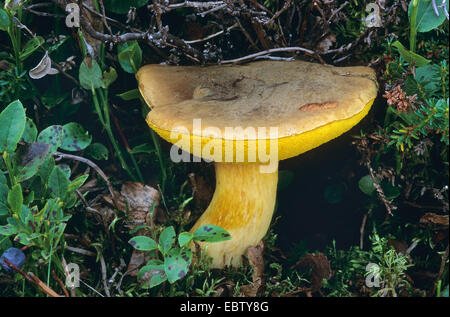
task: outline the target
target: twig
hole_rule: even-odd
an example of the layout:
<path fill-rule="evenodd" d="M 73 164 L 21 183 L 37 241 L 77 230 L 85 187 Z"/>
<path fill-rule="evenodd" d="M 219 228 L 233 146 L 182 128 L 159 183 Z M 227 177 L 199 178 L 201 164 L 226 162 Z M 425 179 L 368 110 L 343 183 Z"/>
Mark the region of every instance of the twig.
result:
<path fill-rule="evenodd" d="M 94 288 L 82 280 L 80 278 L 80 282 L 90 289 L 91 290 L 101 297 L 104 297 L 104 295 L 99 292 Z"/>
<path fill-rule="evenodd" d="M 94 252 L 90 251 L 75 247 L 66 246 L 65 248 L 66 250 L 74 252 L 80 254 L 92 257 L 94 257 L 97 255 Z"/>
<path fill-rule="evenodd" d="M 113 35 L 112 31 L 106 19 L 105 7 L 104 6 L 103 0 L 99 0 L 99 4 L 102 12 L 102 19 L 103 23 L 107 29 L 110 35 Z"/>
<path fill-rule="evenodd" d="M 255 60 L 265 59 L 269 60 L 280 61 L 293 61 L 294 59 L 294 57 L 279 57 L 267 55 L 263 55 L 265 56 L 260 56 L 255 58 Z"/>
<path fill-rule="evenodd" d="M 132 41 L 144 41 L 153 45 L 159 46 L 163 44 L 169 46 L 178 48 L 185 52 L 186 56 L 195 62 L 200 63 L 204 61 L 203 55 L 197 50 L 177 37 L 170 34 L 162 34 L 162 32 L 152 33 L 149 31 L 145 32 L 138 30 L 120 35 L 105 34 L 97 31 L 92 26 L 82 14 L 80 20 L 81 27 L 93 38 L 104 42 L 117 44 Z M 62 0 L 51 0 L 64 10 L 66 3 Z M 102 16 L 100 13 L 94 13 L 97 15 Z M 88 8 L 84 4 L 82 8 Z M 105 19 L 111 21 L 111 19 L 105 17 Z M 88 9 L 91 13 L 93 11 Z"/>
<path fill-rule="evenodd" d="M 211 9 L 204 12 L 199 13 L 201 17 L 205 17 L 208 14 L 222 9 L 228 6 L 226 5 L 228 4 L 223 4 L 221 5 Z"/>
<path fill-rule="evenodd" d="M 439 272 L 435 280 L 435 281 L 431 295 L 432 294 L 433 296 L 436 292 L 437 287 L 439 280 L 441 280 L 443 274 L 445 269 L 447 258 L 448 260 L 449 252 L 449 246 L 448 244 L 444 253 L 441 257 L 441 263 Z"/>
<path fill-rule="evenodd" d="M 58 152 L 54 152 L 56 153 L 52 154 L 60 159 L 69 159 L 79 161 L 88 165 L 94 169 L 105 182 L 112 197 L 113 198 L 115 197 L 114 192 L 108 178 L 100 168 L 93 162 L 88 159 L 79 156 Z"/>
<path fill-rule="evenodd" d="M 398 208 L 396 206 L 392 206 L 391 203 L 392 201 L 387 200 L 387 199 L 382 188 L 378 183 L 373 170 L 369 161 L 368 159 L 366 162 L 366 167 L 368 168 L 370 177 L 371 177 L 373 185 L 374 186 L 377 193 L 378 198 L 382 201 L 389 215 L 393 215 L 392 211 Z"/>
<path fill-rule="evenodd" d="M 209 1 L 205 2 L 189 1 L 183 1 L 185 2 L 175 4 L 171 4 L 163 8 L 167 11 L 168 11 L 176 9 L 188 7 L 200 9 L 208 9 L 223 5 L 225 1 Z"/>
<path fill-rule="evenodd" d="M 268 55 L 273 53 L 288 52 L 293 52 L 300 51 L 311 55 L 315 55 L 315 52 L 311 50 L 305 48 L 299 47 L 287 47 L 283 48 L 276 48 L 270 49 L 239 58 L 234 59 L 230 60 L 221 61 L 220 64 L 223 64 L 236 63 L 244 61 L 253 59 L 259 56 Z"/>
<path fill-rule="evenodd" d="M 57 18 L 65 18 L 65 15 L 57 14 L 48 13 L 46 12 L 36 11 L 28 7 L 24 7 L 23 10 L 31 13 L 38 16 L 48 17 Z"/>
<path fill-rule="evenodd" d="M 289 8 L 292 2 L 292 0 L 288 0 L 287 2 L 286 0 L 282 8 L 277 12 L 275 14 L 271 19 L 264 23 L 265 25 L 270 24 L 274 22 L 281 14 Z"/>
<path fill-rule="evenodd" d="M 100 258 L 101 267 L 102 271 L 102 280 L 104 287 L 105 293 L 107 297 L 111 297 L 111 295 L 109 289 L 107 278 L 106 267 L 105 261 L 103 255 L 101 255 Z"/>
<path fill-rule="evenodd" d="M 184 40 L 184 42 L 188 44 L 192 44 L 201 42 L 209 40 L 224 33 L 225 31 L 226 30 L 222 30 L 218 32 L 210 35 L 204 38 L 195 40 L 188 41 Z M 239 26 L 239 25 L 240 24 L 236 23 L 226 29 L 227 33 L 228 32 L 233 29 Z"/>
<path fill-rule="evenodd" d="M 329 50 L 323 53 L 324 54 L 330 54 L 337 53 L 341 54 L 348 51 L 353 48 L 369 33 L 371 29 L 369 28 L 368 28 L 353 42 L 346 45 L 344 45 L 336 49 Z"/>
<path fill-rule="evenodd" d="M 364 235 L 365 227 L 368 215 L 370 211 L 368 213 L 364 214 L 361 225 L 360 230 L 360 250 L 363 250 Z"/>
<path fill-rule="evenodd" d="M 64 293 L 66 297 L 70 297 L 69 292 L 68 293 L 67 289 L 64 284 L 61 280 L 56 274 L 54 270 L 52 270 L 52 275 L 55 280 L 58 284 Z"/>
<path fill-rule="evenodd" d="M 133 32 L 127 33 L 120 35 L 110 35 L 102 33 L 97 31 L 81 16 L 80 21 L 82 27 L 89 35 L 95 39 L 106 42 L 111 42 L 116 44 L 121 43 L 132 41 L 145 41 L 150 42 L 156 45 L 160 45 L 163 41 L 166 45 L 178 48 L 184 51 L 188 57 L 198 63 L 199 63 L 204 59 L 203 55 L 197 50 L 189 45 L 182 40 L 168 33 L 163 35 L 161 32 L 156 33 L 144 32 Z"/>
<path fill-rule="evenodd" d="M 328 19 L 328 24 L 330 24 L 333 17 L 339 12 L 346 6 L 348 5 L 348 1 L 347 1 L 343 3 L 338 9 L 334 10 Z"/>
<path fill-rule="evenodd" d="M 66 278 L 70 275 L 70 273 L 67 266 L 67 263 L 64 256 L 62 256 L 61 263 L 63 267 L 63 268 Z M 69 285 L 70 297 L 76 297 L 75 288 L 76 287 L 70 287 Z"/>
<path fill-rule="evenodd" d="M 258 46 L 256 44 L 245 29 L 242 25 L 239 19 L 236 17 L 235 19 L 237 24 L 238 24 L 242 32 L 246 38 L 256 50 L 259 50 Z"/>
<path fill-rule="evenodd" d="M 116 266 L 115 271 L 111 277 L 108 282 L 111 284 L 113 284 L 115 279 L 117 275 L 122 269 L 126 267 L 126 264 L 122 257 L 121 259 L 120 257 L 120 263 L 119 267 L 117 267 Z"/>
<path fill-rule="evenodd" d="M 161 33 L 162 32 L 164 28 L 163 29 L 162 20 L 162 13 L 160 5 L 159 0 L 152 0 L 153 4 L 153 9 L 155 12 L 155 13 L 158 29 Z"/>
<path fill-rule="evenodd" d="M 23 276 L 26 280 L 30 282 L 40 289 L 43 292 L 47 295 L 51 297 L 62 297 L 52 289 L 49 287 L 36 276 L 32 273 L 31 272 L 27 273 L 26 273 L 13 264 L 8 261 L 8 260 L 4 258 L 3 261 L 12 269 L 16 272 Z"/>

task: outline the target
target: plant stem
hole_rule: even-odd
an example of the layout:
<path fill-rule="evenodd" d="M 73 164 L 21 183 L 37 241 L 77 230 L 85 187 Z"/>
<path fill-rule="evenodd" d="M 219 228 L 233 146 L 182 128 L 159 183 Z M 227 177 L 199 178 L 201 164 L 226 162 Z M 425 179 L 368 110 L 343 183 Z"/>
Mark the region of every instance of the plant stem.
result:
<path fill-rule="evenodd" d="M 17 183 L 13 171 L 11 164 L 9 153 L 5 151 L 3 154 L 3 159 L 6 166 L 8 172 L 8 176 L 10 180 L 10 184 L 11 188 Z"/>
<path fill-rule="evenodd" d="M 151 129 L 150 128 L 150 133 L 156 150 L 160 167 L 161 171 L 161 189 L 163 193 L 165 191 L 165 187 L 167 176 L 166 170 L 164 164 L 161 148 L 157 137 L 155 132 Z"/>
<path fill-rule="evenodd" d="M 410 25 L 410 50 L 411 52 L 415 52 L 416 46 L 416 42 L 417 28 L 416 23 L 418 11 L 418 4 L 419 0 L 413 0 L 412 10 L 411 14 Z"/>
<path fill-rule="evenodd" d="M 21 73 L 22 67 L 20 60 L 20 39 L 17 35 L 17 28 L 15 25 L 14 20 L 14 16 L 12 13 L 8 12 L 9 20 L 9 27 L 7 32 L 10 38 L 14 53 L 15 61 L 19 74 Z"/>
<path fill-rule="evenodd" d="M 130 178 L 134 181 L 136 181 L 136 179 L 129 168 L 124 158 L 121 150 L 115 138 L 111 128 L 110 121 L 109 110 L 107 100 L 107 98 L 101 90 L 98 91 L 98 95 L 95 89 L 92 89 L 92 92 L 94 103 L 95 108 L 101 122 L 108 136 L 116 154 L 116 155 L 120 162 L 122 167 L 127 173 Z M 97 97 L 100 96 L 101 102 L 101 108 Z"/>

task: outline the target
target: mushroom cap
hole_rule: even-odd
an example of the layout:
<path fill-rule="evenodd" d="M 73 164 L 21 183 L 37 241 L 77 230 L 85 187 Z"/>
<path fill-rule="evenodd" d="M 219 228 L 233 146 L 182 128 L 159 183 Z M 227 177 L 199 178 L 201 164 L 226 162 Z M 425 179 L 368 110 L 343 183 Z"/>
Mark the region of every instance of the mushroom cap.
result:
<path fill-rule="evenodd" d="M 231 142 L 235 150 L 239 144 L 247 149 L 253 144 L 266 140 L 268 149 L 270 139 L 276 139 L 278 143 L 278 159 L 285 159 L 300 154 L 318 146 L 342 134 L 358 123 L 368 112 L 377 94 L 378 89 L 375 72 L 370 67 L 337 67 L 301 61 L 261 61 L 243 65 L 189 66 L 148 65 L 141 68 L 137 74 L 141 94 L 151 109 L 146 119 L 148 124 L 163 138 L 172 143 L 177 142 L 180 138 L 174 136 L 173 132 L 189 137 L 191 141 L 189 151 L 197 156 L 215 160 L 214 155 L 205 154 L 201 149 L 212 141 L 222 145 L 223 149 Z M 195 128 L 194 119 L 201 119 L 201 130 Z M 270 128 L 277 128 L 277 134 L 271 134 Z M 195 148 L 195 142 L 200 142 L 203 146 Z M 235 130 L 233 134 L 226 133 L 230 128 Z M 247 128 L 253 128 L 256 133 L 251 133 Z"/>

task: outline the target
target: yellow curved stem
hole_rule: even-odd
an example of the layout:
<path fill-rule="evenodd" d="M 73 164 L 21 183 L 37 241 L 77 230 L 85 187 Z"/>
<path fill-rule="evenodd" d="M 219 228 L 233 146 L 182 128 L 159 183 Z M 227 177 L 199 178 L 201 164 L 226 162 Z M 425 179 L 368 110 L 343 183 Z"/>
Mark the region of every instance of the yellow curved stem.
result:
<path fill-rule="evenodd" d="M 275 206 L 278 178 L 278 169 L 272 173 L 261 173 L 259 163 L 215 163 L 216 175 L 216 188 L 210 205 L 191 230 L 192 233 L 200 226 L 211 224 L 219 226 L 227 230 L 231 235 L 231 240 L 214 243 L 200 243 L 202 248 L 206 248 L 208 255 L 213 258 L 212 268 L 222 268 L 227 265 L 238 266 L 241 262 L 241 256 L 245 254 L 248 247 L 256 245 L 265 236 L 270 224 Z"/>

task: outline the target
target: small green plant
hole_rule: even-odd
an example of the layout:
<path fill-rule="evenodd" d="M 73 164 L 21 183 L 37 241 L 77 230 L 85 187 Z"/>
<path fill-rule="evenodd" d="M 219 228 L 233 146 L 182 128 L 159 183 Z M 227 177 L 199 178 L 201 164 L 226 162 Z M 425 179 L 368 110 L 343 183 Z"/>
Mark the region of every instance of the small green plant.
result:
<path fill-rule="evenodd" d="M 108 97 L 108 88 L 117 78 L 117 74 L 115 69 L 111 67 L 107 70 L 103 71 L 97 61 L 86 58 L 81 64 L 79 72 L 79 78 L 81 86 L 85 89 L 91 92 L 94 107 L 102 126 L 105 130 L 114 149 L 116 155 L 119 160 L 122 167 L 131 179 L 143 182 L 143 178 L 133 155 L 129 153 L 129 156 L 135 168 L 134 173 L 130 168 L 115 136 L 112 129 L 111 120 Z"/>
<path fill-rule="evenodd" d="M 409 290 L 411 286 L 406 279 L 406 272 L 408 268 L 412 266 L 407 256 L 396 251 L 393 246 L 389 245 L 387 237 L 380 237 L 379 233 L 374 232 L 370 237 L 372 245 L 370 249 L 366 251 L 354 246 L 347 251 L 337 250 L 334 240 L 332 247 L 329 248 L 327 253 L 332 260 L 331 265 L 335 275 L 329 280 L 324 282 L 324 289 L 329 291 L 327 296 L 353 296 L 355 291 L 357 294 L 361 291 L 354 287 L 362 284 L 366 285 L 366 280 L 375 281 L 379 282 L 369 289 L 371 296 L 398 296 L 400 290 Z"/>
<path fill-rule="evenodd" d="M 404 47 L 400 41 L 395 41 L 392 46 L 396 47 L 404 60 L 411 64 L 421 67 L 430 63 L 431 61 L 416 53 L 417 37 L 417 33 L 419 32 L 423 33 L 428 32 L 438 27 L 444 23 L 446 19 L 446 14 L 444 13 L 449 11 L 449 2 L 443 1 L 438 5 L 436 3 L 437 0 L 412 0 L 409 4 L 408 12 L 410 27 L 410 33 L 409 38 L 410 46 L 409 50 Z"/>
<path fill-rule="evenodd" d="M 374 296 L 390 296 L 397 297 L 399 289 L 411 287 L 409 283 L 406 279 L 406 270 L 413 265 L 407 263 L 410 263 L 406 255 L 398 253 L 393 246 L 389 246 L 387 238 L 382 238 L 375 233 L 371 238 L 372 244 L 372 252 L 378 260 L 375 264 L 377 265 L 366 271 L 366 276 L 371 274 L 375 279 L 379 279 L 380 283 L 380 289 L 375 292 Z"/>
<path fill-rule="evenodd" d="M 32 257 L 39 264 L 48 263 L 48 277 L 53 256 L 62 238 L 67 222 L 71 217 L 63 212 L 74 207 L 78 200 L 75 191 L 81 187 L 87 179 L 89 175 L 82 175 L 70 181 L 71 170 L 63 165 L 57 165 L 53 156 L 58 149 L 69 151 L 78 151 L 87 147 L 91 143 L 91 138 L 79 124 L 71 123 L 61 126 L 52 126 L 46 129 L 39 134 L 32 120 L 26 117 L 25 110 L 21 102 L 17 100 L 8 105 L 0 114 L 0 151 L 2 158 L 0 165 L 0 245 L 7 241 L 11 244 L 11 239 L 15 242 L 32 248 Z"/>
<path fill-rule="evenodd" d="M 139 42 L 131 41 L 118 46 L 118 60 L 121 67 L 126 73 L 135 75 L 138 71 L 142 63 L 142 51 L 138 43 Z M 158 158 L 160 168 L 161 182 L 161 190 L 164 194 L 166 188 L 167 174 L 162 152 L 157 135 L 153 129 L 149 129 L 154 148 L 151 151 L 155 152 Z M 149 110 L 138 89 L 133 89 L 118 95 L 123 101 L 140 100 L 143 116 L 145 117 Z M 133 150 L 127 148 L 127 150 L 133 158 L 133 152 L 148 152 L 148 150 L 142 151 L 145 144 L 133 148 Z"/>
<path fill-rule="evenodd" d="M 213 225 L 205 225 L 197 229 L 194 233 L 182 232 L 177 237 L 173 226 L 167 227 L 160 233 L 158 243 L 153 239 L 146 236 L 136 236 L 128 242 L 137 250 L 148 252 L 154 257 L 145 266 L 141 268 L 138 275 L 138 279 L 143 279 L 148 280 L 148 284 L 144 287 L 152 288 L 166 281 L 173 283 L 186 276 L 190 268 L 192 261 L 192 252 L 188 245 L 193 241 L 210 243 L 231 240 L 230 234 L 221 227 Z M 160 253 L 162 259 L 155 258 L 155 250 Z M 175 244 L 176 240 L 179 243 Z"/>

